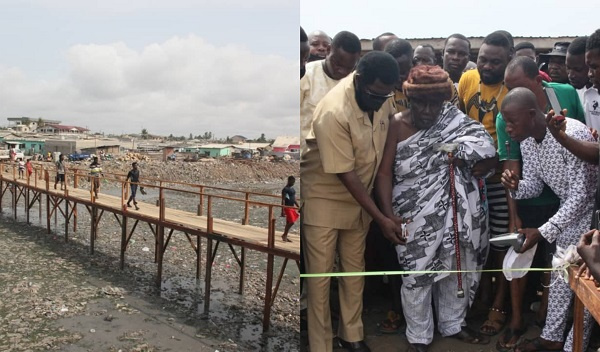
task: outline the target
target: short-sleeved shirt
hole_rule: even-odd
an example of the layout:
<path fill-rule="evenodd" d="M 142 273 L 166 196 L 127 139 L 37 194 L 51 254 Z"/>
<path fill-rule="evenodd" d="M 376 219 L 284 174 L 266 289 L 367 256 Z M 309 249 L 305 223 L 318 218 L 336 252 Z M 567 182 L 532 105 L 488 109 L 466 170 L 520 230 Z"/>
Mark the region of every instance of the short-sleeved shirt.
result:
<path fill-rule="evenodd" d="M 56 162 L 57 173 L 60 174 L 65 174 L 65 169 L 64 162 L 61 162 L 60 160 Z"/>
<path fill-rule="evenodd" d="M 464 106 L 466 115 L 483 124 L 487 131 L 492 137 L 497 147 L 497 141 L 496 124 L 495 120 L 503 100 L 508 91 L 503 82 L 492 85 L 486 85 L 482 83 L 477 69 L 473 69 L 462 74 L 458 86 L 458 97 L 460 104 Z M 489 177 L 489 182 L 497 183 L 500 182 L 500 175 L 502 170 L 496 170 L 496 175 Z"/>
<path fill-rule="evenodd" d="M 296 192 L 294 188 L 286 186 L 282 189 L 282 193 L 284 197 L 284 202 L 286 206 L 295 206 L 296 202 Z"/>
<path fill-rule="evenodd" d="M 128 172 L 127 177 L 130 181 L 135 183 L 139 183 L 139 177 L 140 173 L 139 170 L 133 170 L 133 169 Z"/>
<path fill-rule="evenodd" d="M 335 80 L 329 77 L 325 72 L 323 66 L 326 62 L 323 60 L 310 62 L 306 66 L 306 72 L 300 83 L 300 91 L 301 145 L 304 145 L 306 137 L 310 129 L 314 111 L 317 105 L 324 96 L 334 87 L 339 83 L 339 80 Z"/>
<path fill-rule="evenodd" d="M 584 110 L 585 118 L 585 122 L 587 126 L 600 130 L 600 95 L 597 89 L 593 87 L 591 87 L 584 92 L 583 95 L 584 98 L 582 102 Z"/>
<path fill-rule="evenodd" d="M 465 109 L 465 114 L 477 121 L 481 122 L 492 137 L 497 144 L 496 125 L 496 117 L 500 109 L 501 104 L 508 91 L 503 82 L 492 85 L 486 85 L 481 82 L 480 76 L 478 70 L 474 69 L 463 73 L 459 82 L 458 89 L 459 99 Z"/>
<path fill-rule="evenodd" d="M 375 176 L 382 157 L 390 117 L 394 112 L 393 99 L 388 99 L 378 111 L 374 112 L 372 123 L 367 113 L 361 110 L 356 103 L 354 81 L 354 73 L 345 78 L 324 97 L 315 109 L 312 127 L 307 137 L 301 159 L 301 191 L 304 199 L 303 222 L 309 225 L 341 229 L 357 229 L 366 227 L 371 219 L 340 180 L 336 174 L 355 171 L 362 184 L 368 192 L 372 192 Z"/>
<path fill-rule="evenodd" d="M 93 176 L 99 176 L 102 172 L 102 168 L 100 164 L 98 163 L 93 163 L 91 164 L 90 165 L 90 175 Z"/>
<path fill-rule="evenodd" d="M 571 85 L 566 84 L 542 82 L 544 89 L 549 88 L 553 88 L 555 92 L 560 105 L 562 109 L 567 109 L 567 113 L 568 117 L 578 120 L 585 124 L 583 109 L 576 91 Z M 506 124 L 501 113 L 498 113 L 496 122 L 498 141 L 498 152 L 500 161 L 509 160 L 521 160 L 520 144 L 516 141 L 512 140 L 506 131 Z M 558 199 L 547 185 L 540 196 L 532 199 L 525 199 L 518 202 L 522 205 L 542 205 L 558 203 Z M 510 155 L 507 152 L 506 142 L 508 142 Z M 548 111 L 549 107 L 545 109 Z"/>

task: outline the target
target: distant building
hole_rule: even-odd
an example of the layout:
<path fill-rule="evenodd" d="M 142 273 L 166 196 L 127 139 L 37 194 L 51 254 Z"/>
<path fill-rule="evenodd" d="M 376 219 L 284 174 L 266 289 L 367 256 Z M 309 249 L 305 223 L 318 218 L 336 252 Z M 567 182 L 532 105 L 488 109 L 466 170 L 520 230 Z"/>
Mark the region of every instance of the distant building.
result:
<path fill-rule="evenodd" d="M 235 147 L 232 154 L 235 157 L 239 157 L 248 159 L 256 156 L 263 156 L 266 152 L 271 150 L 270 143 L 257 143 L 251 142 L 253 143 L 245 143 L 237 145 Z"/>
<path fill-rule="evenodd" d="M 299 136 L 280 136 L 275 139 L 272 145 L 273 152 L 281 153 L 286 152 L 295 153 L 299 153 L 300 149 L 300 140 Z"/>
<path fill-rule="evenodd" d="M 230 138 L 230 139 L 232 143 L 237 144 L 245 143 L 247 139 L 246 137 L 240 135 L 236 135 Z"/>
<path fill-rule="evenodd" d="M 102 149 L 105 153 L 114 154 L 112 155 L 119 154 L 119 151 L 123 143 L 115 139 L 55 139 L 47 138 L 45 141 L 44 152 L 58 152 L 64 154 L 69 154 L 85 150 L 87 152 L 98 155 Z M 128 141 L 125 145 L 126 146 L 130 145 Z"/>
<path fill-rule="evenodd" d="M 3 141 L 4 143 L 8 143 L 12 145 L 17 145 L 18 149 L 23 152 L 25 156 L 32 156 L 36 154 L 40 154 L 43 153 L 45 146 L 45 140 L 40 138 L 17 138 L 11 137 L 13 138 L 4 138 Z"/>
<path fill-rule="evenodd" d="M 37 118 L 21 117 L 10 117 L 6 119 L 10 122 L 8 127 L 15 131 L 20 132 L 33 132 L 39 127 L 39 123 L 48 124 L 46 123 L 55 124 L 60 124 L 62 121 L 54 120 L 50 120 Z"/>
<path fill-rule="evenodd" d="M 200 157 L 215 157 L 213 158 L 222 157 L 226 157 L 231 156 L 233 150 L 236 146 L 229 144 L 206 144 L 198 147 L 198 152 Z"/>
<path fill-rule="evenodd" d="M 60 134 L 86 134 L 90 130 L 82 127 L 54 124 L 50 124 L 46 123 L 44 126 L 37 128 L 37 132 L 41 133 Z"/>

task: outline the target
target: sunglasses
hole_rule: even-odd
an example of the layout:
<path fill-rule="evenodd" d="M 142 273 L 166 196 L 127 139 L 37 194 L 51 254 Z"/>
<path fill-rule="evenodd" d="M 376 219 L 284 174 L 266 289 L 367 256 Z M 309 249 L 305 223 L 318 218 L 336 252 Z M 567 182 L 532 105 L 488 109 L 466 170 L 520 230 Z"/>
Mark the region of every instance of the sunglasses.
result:
<path fill-rule="evenodd" d="M 389 98 L 394 96 L 395 94 L 393 91 L 388 94 L 384 95 L 374 93 L 366 89 L 366 94 L 369 95 L 370 98 L 377 100 L 385 100 Z"/>

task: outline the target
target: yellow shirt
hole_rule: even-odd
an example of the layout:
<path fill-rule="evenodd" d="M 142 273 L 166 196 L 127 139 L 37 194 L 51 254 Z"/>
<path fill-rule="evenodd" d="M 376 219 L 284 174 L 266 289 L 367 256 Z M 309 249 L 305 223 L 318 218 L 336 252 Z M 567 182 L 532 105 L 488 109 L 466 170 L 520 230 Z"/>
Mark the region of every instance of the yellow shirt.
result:
<path fill-rule="evenodd" d="M 487 131 L 493 139 L 496 149 L 498 149 L 496 127 L 496 118 L 500 109 L 501 104 L 508 91 L 503 82 L 493 85 L 484 85 L 480 80 L 479 70 L 473 69 L 462 74 L 458 87 L 459 102 L 463 106 L 467 115 L 473 119 L 482 123 Z M 500 175 L 502 170 L 496 168 L 496 174 L 488 178 L 488 182 L 496 183 L 500 182 Z M 479 97 L 479 89 L 481 89 L 481 93 Z"/>
<path fill-rule="evenodd" d="M 301 147 L 305 144 L 305 140 L 310 130 L 314 109 L 323 97 L 334 87 L 339 83 L 339 80 L 335 80 L 327 76 L 323 68 L 324 60 L 312 61 L 306 65 L 306 71 L 305 75 L 300 82 L 300 110 L 301 142 Z"/>
<path fill-rule="evenodd" d="M 404 94 L 403 92 L 399 90 L 395 90 L 394 102 L 395 112 L 397 113 L 402 112 L 408 109 L 408 103 L 409 105 L 408 99 Z"/>
<path fill-rule="evenodd" d="M 364 228 L 371 220 L 370 216 L 363 210 L 340 180 L 336 174 L 355 170 L 364 187 L 371 193 L 376 173 L 382 157 L 390 117 L 394 112 L 393 99 L 388 99 L 380 109 L 374 113 L 372 124 L 367 114 L 358 107 L 355 98 L 354 73 L 345 78 L 324 97 L 314 111 L 312 127 L 306 139 L 306 144 L 302 150 L 301 165 L 301 190 L 304 201 L 303 222 L 309 225 L 341 229 L 355 229 Z"/>
<path fill-rule="evenodd" d="M 488 132 L 492 137 L 497 148 L 497 143 L 496 126 L 495 121 L 504 97 L 509 90 L 503 84 L 503 82 L 493 85 L 488 85 L 480 84 L 480 76 L 477 69 L 464 72 L 459 82 L 458 89 L 459 98 L 460 102 L 465 109 L 465 113 L 473 119 L 482 123 Z M 478 92 L 481 85 L 481 96 L 479 97 Z"/>

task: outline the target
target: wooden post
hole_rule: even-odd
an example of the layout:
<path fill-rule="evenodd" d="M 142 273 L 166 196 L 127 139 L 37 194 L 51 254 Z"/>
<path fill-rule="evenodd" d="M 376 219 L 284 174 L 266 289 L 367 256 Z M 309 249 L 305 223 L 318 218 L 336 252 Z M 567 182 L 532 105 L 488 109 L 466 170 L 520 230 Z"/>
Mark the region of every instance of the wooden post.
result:
<path fill-rule="evenodd" d="M 270 318 L 272 295 L 273 272 L 274 260 L 274 255 L 269 253 L 268 255 L 267 266 L 266 290 L 265 295 L 265 303 L 263 315 L 263 330 L 264 332 L 268 331 L 270 323 Z M 269 207 L 269 218 L 268 241 L 268 248 L 274 248 L 275 224 L 275 220 L 273 216 L 273 207 L 271 204 Z"/>
<path fill-rule="evenodd" d="M 245 192 L 245 203 L 244 216 L 242 224 L 244 225 L 248 225 L 249 223 L 249 202 L 250 196 L 249 192 Z"/>
<path fill-rule="evenodd" d="M 202 216 L 203 210 L 203 200 L 204 190 L 204 186 L 200 186 L 200 195 L 198 208 L 197 213 L 198 216 Z"/>
<path fill-rule="evenodd" d="M 122 271 L 124 268 L 125 255 L 127 238 L 127 222 L 128 216 L 124 215 L 123 214 L 121 223 L 122 229 L 121 244 L 120 263 L 120 267 Z"/>
<path fill-rule="evenodd" d="M 158 245 L 156 250 L 158 265 L 157 271 L 156 286 L 160 288 L 162 283 L 163 256 L 164 254 L 164 223 L 165 211 L 164 192 L 161 181 L 160 185 L 159 194 L 159 220 L 157 226 L 157 243 Z"/>
<path fill-rule="evenodd" d="M 69 235 L 68 237 L 69 231 L 69 201 L 67 197 L 66 196 L 64 200 L 65 204 L 65 225 L 64 223 L 65 229 L 65 243 L 69 243 L 68 242 Z"/>
<path fill-rule="evenodd" d="M 205 277 L 205 290 L 204 307 L 204 311 L 203 313 L 207 318 L 209 314 L 210 302 L 210 290 L 211 284 L 212 262 L 213 261 L 212 254 L 212 250 L 213 240 L 209 237 L 207 240 L 206 260 Z M 210 205 L 210 200 L 209 203 Z"/>
<path fill-rule="evenodd" d="M 13 190 L 12 194 L 13 202 L 13 208 L 14 218 L 16 221 L 17 217 L 17 192 L 18 188 L 17 185 L 17 181 L 15 178 L 14 182 L 12 190 Z"/>
<path fill-rule="evenodd" d="M 584 313 L 584 306 L 580 298 L 575 293 L 574 298 L 573 326 L 573 352 L 583 352 L 584 337 L 583 335 Z M 584 280 L 580 278 L 579 280 Z"/>
<path fill-rule="evenodd" d="M 244 289 L 245 277 L 245 247 L 241 246 L 240 265 L 240 273 L 239 290 L 239 294 L 243 294 Z"/>
<path fill-rule="evenodd" d="M 50 226 L 51 227 L 50 221 L 51 217 L 50 208 L 50 195 L 48 192 L 46 195 L 46 211 L 47 229 L 47 233 L 50 234 L 51 232 Z"/>
<path fill-rule="evenodd" d="M 196 272 L 196 278 L 198 281 L 200 277 L 201 267 L 201 237 L 199 233 L 196 233 L 197 243 L 197 248 L 196 246 L 197 251 L 197 255 Z"/>
<path fill-rule="evenodd" d="M 75 200 L 72 205 L 73 217 L 73 232 L 76 232 L 77 230 L 77 203 Z"/>
<path fill-rule="evenodd" d="M 26 201 L 26 222 L 29 226 L 30 222 L 30 189 L 28 186 L 26 193 L 26 198 L 25 203 Z M 0 188 L 1 190 L 1 185 Z"/>
<path fill-rule="evenodd" d="M 96 206 L 92 204 L 90 209 L 91 221 L 90 242 L 90 254 L 94 254 L 94 249 L 96 233 L 97 228 L 96 227 L 96 221 L 97 211 Z"/>

